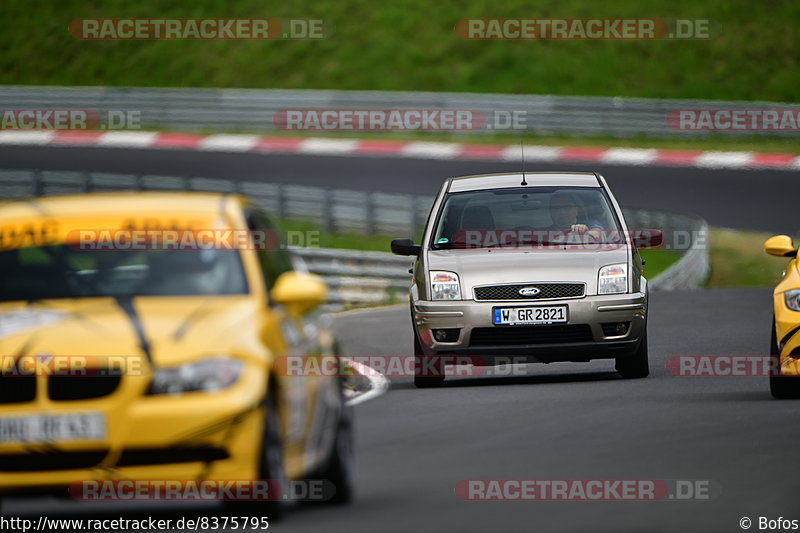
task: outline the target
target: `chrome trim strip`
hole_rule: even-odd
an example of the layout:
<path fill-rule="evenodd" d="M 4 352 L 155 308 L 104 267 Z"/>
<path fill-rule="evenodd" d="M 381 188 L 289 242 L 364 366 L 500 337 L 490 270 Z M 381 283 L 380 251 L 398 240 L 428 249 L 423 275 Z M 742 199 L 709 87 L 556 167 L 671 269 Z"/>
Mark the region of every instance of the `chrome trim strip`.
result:
<path fill-rule="evenodd" d="M 415 309 L 416 318 L 459 318 L 464 316 L 464 313 L 460 311 L 418 311 Z"/>
<path fill-rule="evenodd" d="M 639 303 L 635 303 L 631 304 L 624 304 L 612 305 L 598 306 L 596 311 L 610 311 L 629 310 L 644 309 L 643 304 Z"/>

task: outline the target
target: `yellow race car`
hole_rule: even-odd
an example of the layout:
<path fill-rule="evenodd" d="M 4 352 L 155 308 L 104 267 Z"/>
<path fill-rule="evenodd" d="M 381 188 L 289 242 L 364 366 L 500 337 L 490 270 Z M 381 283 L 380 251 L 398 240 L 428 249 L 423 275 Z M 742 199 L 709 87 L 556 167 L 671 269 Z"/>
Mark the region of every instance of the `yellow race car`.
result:
<path fill-rule="evenodd" d="M 800 275 L 796 249 L 791 238 L 787 234 L 770 237 L 764 244 L 765 252 L 774 256 L 791 258 L 782 279 L 774 289 L 773 300 L 774 313 L 770 349 L 771 360 L 770 377 L 770 387 L 772 395 L 776 398 L 800 398 Z"/>
<path fill-rule="evenodd" d="M 341 378 L 334 376 L 292 376 L 285 370 L 286 356 L 336 358 L 332 333 L 312 310 L 326 299 L 327 287 L 319 277 L 295 269 L 290 254 L 279 242 L 269 217 L 242 195 L 190 192 L 118 192 L 46 197 L 0 203 L 0 468 L 0 494 L 72 492 L 76 483 L 92 480 L 275 480 L 285 486 L 313 478 L 329 480 L 336 492 L 322 498 L 345 503 L 352 495 L 352 413 L 345 403 Z M 237 509 L 274 513 L 285 505 L 287 493 L 273 494 L 229 502 Z"/>

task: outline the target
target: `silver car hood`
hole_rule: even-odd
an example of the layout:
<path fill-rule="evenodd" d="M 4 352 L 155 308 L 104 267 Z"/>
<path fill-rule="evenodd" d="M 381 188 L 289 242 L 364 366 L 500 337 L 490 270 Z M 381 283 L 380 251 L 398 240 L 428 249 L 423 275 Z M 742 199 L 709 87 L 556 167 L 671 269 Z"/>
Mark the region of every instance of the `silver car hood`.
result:
<path fill-rule="evenodd" d="M 629 248 L 625 245 L 598 250 L 563 249 L 554 247 L 542 249 L 500 248 L 462 249 L 452 250 L 427 250 L 428 269 L 450 271 L 458 274 L 461 282 L 462 298 L 473 299 L 473 286 L 512 283 L 528 283 L 553 281 L 586 283 L 586 295 L 596 295 L 598 271 L 603 266 L 620 263 L 628 263 Z"/>

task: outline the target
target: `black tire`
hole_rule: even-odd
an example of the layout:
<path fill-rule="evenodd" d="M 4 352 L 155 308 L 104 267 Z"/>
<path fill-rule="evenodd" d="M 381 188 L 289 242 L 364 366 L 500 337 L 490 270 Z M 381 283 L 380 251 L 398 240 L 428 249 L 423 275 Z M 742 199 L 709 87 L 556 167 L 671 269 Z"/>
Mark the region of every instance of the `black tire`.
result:
<path fill-rule="evenodd" d="M 423 365 L 423 358 L 428 357 L 424 354 L 416 333 L 414 331 L 414 353 L 415 357 L 414 368 L 414 385 L 418 388 L 431 388 L 440 386 L 444 381 L 445 377 L 443 369 L 436 359 L 432 364 Z"/>
<path fill-rule="evenodd" d="M 332 498 L 325 503 L 336 505 L 346 505 L 354 499 L 355 489 L 354 440 L 353 409 L 343 405 L 334 445 L 331 456 L 318 477 L 330 481 L 336 490 Z"/>
<path fill-rule="evenodd" d="M 777 399 L 796 399 L 800 398 L 800 378 L 787 377 L 774 374 L 779 371 L 780 365 L 780 351 L 778 347 L 775 325 L 775 319 L 773 315 L 771 332 L 770 355 L 772 361 L 769 380 L 770 386 L 770 391 L 773 397 Z"/>
<path fill-rule="evenodd" d="M 615 367 L 618 373 L 625 379 L 638 379 L 647 377 L 649 373 L 647 329 L 646 323 L 635 353 L 630 356 L 616 359 Z"/>
<path fill-rule="evenodd" d="M 275 386 L 271 384 L 269 393 L 264 403 L 266 411 L 259 462 L 258 475 L 258 480 L 275 480 L 270 482 L 270 492 L 280 486 L 279 494 L 270 494 L 271 499 L 267 501 L 225 501 L 226 510 L 232 513 L 240 513 L 246 516 L 265 516 L 272 520 L 279 520 L 287 508 L 289 502 L 284 498 L 282 493 L 288 486 L 283 464 L 283 450 L 280 424 L 277 407 Z"/>

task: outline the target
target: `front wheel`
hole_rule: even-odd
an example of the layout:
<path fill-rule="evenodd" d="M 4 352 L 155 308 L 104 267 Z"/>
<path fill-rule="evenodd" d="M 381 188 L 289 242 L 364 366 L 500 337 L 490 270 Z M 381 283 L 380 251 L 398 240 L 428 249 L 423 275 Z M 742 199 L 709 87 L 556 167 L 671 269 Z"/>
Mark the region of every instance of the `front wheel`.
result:
<path fill-rule="evenodd" d="M 770 375 L 770 391 L 773 397 L 777 399 L 795 399 L 800 398 L 800 378 L 780 376 L 780 351 L 778 347 L 774 317 L 773 316 L 770 349 L 771 364 Z"/>
<path fill-rule="evenodd" d="M 438 358 L 432 361 L 426 360 L 420 343 L 415 331 L 414 334 L 414 385 L 418 388 L 430 388 L 440 386 L 444 381 L 445 377 L 442 366 Z"/>
<path fill-rule="evenodd" d="M 355 489 L 354 445 L 353 408 L 343 404 L 334 444 L 330 458 L 320 474 L 320 478 L 329 480 L 335 486 L 335 493 L 328 503 L 336 505 L 344 505 L 353 500 Z"/>
<path fill-rule="evenodd" d="M 649 375 L 648 347 L 647 334 L 647 329 L 646 324 L 635 353 L 630 356 L 616 359 L 615 367 L 618 373 L 625 379 L 635 379 L 644 378 Z"/>
<path fill-rule="evenodd" d="M 245 516 L 265 516 L 277 520 L 282 516 L 287 507 L 288 503 L 282 492 L 288 488 L 288 481 L 285 475 L 283 455 L 283 444 L 281 436 L 280 420 L 276 400 L 277 392 L 274 386 L 270 384 L 270 390 L 264 404 L 266 411 L 265 423 L 263 431 L 258 471 L 260 481 L 269 480 L 269 490 L 279 489 L 277 494 L 269 493 L 270 499 L 255 501 L 235 500 L 225 501 L 227 511 L 234 513 L 240 513 Z"/>

